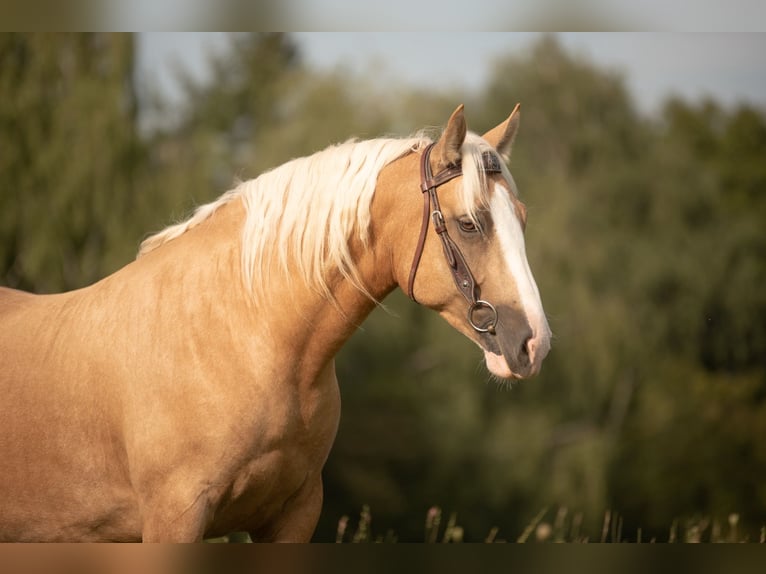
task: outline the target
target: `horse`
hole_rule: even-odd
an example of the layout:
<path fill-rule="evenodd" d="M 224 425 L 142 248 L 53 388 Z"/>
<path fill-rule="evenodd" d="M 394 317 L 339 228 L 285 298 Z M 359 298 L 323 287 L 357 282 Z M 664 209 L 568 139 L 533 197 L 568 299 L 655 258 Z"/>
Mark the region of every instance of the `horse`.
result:
<path fill-rule="evenodd" d="M 197 210 L 188 219 L 143 240 L 135 261 L 90 286 L 64 293 L 37 295 L 0 287 L 0 539 L 7 541 L 196 541 L 245 530 L 257 541 L 310 541 L 317 523 L 323 496 L 321 473 L 338 430 L 340 402 L 333 357 L 366 317 L 395 287 L 404 288 L 414 301 L 439 313 L 448 323 L 482 349 L 489 372 L 505 380 L 536 375 L 550 347 L 550 331 L 524 249 L 526 213 L 507 165 L 519 122 L 519 105 L 501 124 L 481 136 L 467 131 L 463 105 L 456 109 L 435 142 L 421 131 L 410 137 L 351 140 L 289 162 L 242 183 Z"/>

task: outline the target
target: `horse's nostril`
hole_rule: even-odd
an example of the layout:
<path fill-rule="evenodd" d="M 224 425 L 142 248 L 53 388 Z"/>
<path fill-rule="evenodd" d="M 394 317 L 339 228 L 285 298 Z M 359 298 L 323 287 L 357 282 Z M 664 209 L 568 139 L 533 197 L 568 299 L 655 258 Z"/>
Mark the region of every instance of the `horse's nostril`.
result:
<path fill-rule="evenodd" d="M 529 361 L 532 351 L 532 347 L 531 349 L 532 341 L 532 336 L 528 336 L 523 342 L 521 346 L 520 358 L 527 358 Z"/>

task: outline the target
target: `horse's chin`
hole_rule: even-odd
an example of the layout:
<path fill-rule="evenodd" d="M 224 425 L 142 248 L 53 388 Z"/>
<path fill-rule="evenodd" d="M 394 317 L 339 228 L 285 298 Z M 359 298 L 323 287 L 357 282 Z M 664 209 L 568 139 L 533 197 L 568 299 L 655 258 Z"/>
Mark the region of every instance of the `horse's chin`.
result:
<path fill-rule="evenodd" d="M 513 372 L 510 368 L 505 358 L 501 355 L 485 350 L 485 360 L 487 367 L 492 374 L 503 379 L 520 379 L 522 376 Z"/>

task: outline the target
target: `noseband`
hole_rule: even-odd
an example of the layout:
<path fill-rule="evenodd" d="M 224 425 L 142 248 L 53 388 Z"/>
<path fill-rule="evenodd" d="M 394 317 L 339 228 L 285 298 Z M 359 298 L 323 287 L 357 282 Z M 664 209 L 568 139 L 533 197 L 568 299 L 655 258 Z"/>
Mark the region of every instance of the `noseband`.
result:
<path fill-rule="evenodd" d="M 429 159 L 434 142 L 426 147 L 421 157 L 420 171 L 421 175 L 421 189 L 424 199 L 423 216 L 420 234 L 409 276 L 408 287 L 408 297 L 417 302 L 414 295 L 414 283 L 417 270 L 423 251 L 430 219 L 438 236 L 441 240 L 444 254 L 455 283 L 458 289 L 469 303 L 467 319 L 472 328 L 477 332 L 494 334 L 498 319 L 497 311 L 492 304 L 479 298 L 479 288 L 462 254 L 457 245 L 448 234 L 444 217 L 440 207 L 437 192 L 438 187 L 462 175 L 462 166 L 459 164 L 448 166 L 433 177 Z M 482 155 L 482 170 L 487 173 L 501 173 L 501 167 L 498 158 L 493 154 L 487 152 Z M 474 320 L 475 311 L 483 308 L 488 309 L 492 315 L 490 322 L 485 326 L 478 325 Z"/>

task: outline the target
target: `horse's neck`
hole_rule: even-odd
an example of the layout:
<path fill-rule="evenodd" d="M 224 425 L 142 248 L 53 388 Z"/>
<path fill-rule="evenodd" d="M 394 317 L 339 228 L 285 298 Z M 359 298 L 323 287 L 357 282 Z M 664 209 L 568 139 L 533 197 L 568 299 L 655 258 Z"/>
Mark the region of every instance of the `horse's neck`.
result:
<path fill-rule="evenodd" d="M 381 301 L 396 287 L 404 273 L 409 273 L 410 261 L 407 248 L 395 248 L 394 244 L 402 242 L 402 217 L 393 217 L 404 204 L 405 213 L 414 213 L 416 218 L 420 214 L 419 195 L 415 194 L 403 199 L 401 195 L 402 188 L 410 190 L 412 174 L 417 172 L 417 157 L 404 158 L 387 166 L 379 176 L 371 207 L 371 227 L 368 234 L 368 242 L 365 246 L 355 237 L 350 241 L 349 248 L 361 280 L 372 299 L 339 274 L 329 283 L 336 305 L 298 281 L 293 282 L 285 288 L 291 297 L 279 297 L 283 282 L 277 289 L 269 305 L 284 306 L 280 309 L 272 309 L 270 316 L 277 317 L 294 348 L 310 372 L 323 368 L 334 356 L 375 307 L 376 303 Z M 287 325 L 280 319 L 282 311 L 290 318 Z"/>
<path fill-rule="evenodd" d="M 259 302 L 261 315 L 268 321 L 271 334 L 286 351 L 285 355 L 300 358 L 291 368 L 297 369 L 301 379 L 309 381 L 331 361 L 343 345 L 382 299 L 395 287 L 395 283 L 386 264 L 378 260 L 375 244 L 363 247 L 352 242 L 350 248 L 361 278 L 373 299 L 362 293 L 339 273 L 328 282 L 334 300 L 329 300 L 299 279 L 289 280 L 277 274 L 267 296 L 268 300 Z"/>
<path fill-rule="evenodd" d="M 329 282 L 336 303 L 331 302 L 301 281 L 279 273 L 274 273 L 264 296 L 257 300 L 246 291 L 241 271 L 241 231 L 246 212 L 240 201 L 234 201 L 222 207 L 203 223 L 141 258 L 125 271 L 127 281 L 151 281 L 156 292 L 147 295 L 159 297 L 162 290 L 162 305 L 176 306 L 175 314 L 193 320 L 199 327 L 204 327 L 204 317 L 209 316 L 211 321 L 228 323 L 225 330 L 233 336 L 261 341 L 278 360 L 290 360 L 289 370 L 299 379 L 309 381 L 325 368 L 327 364 L 376 305 L 340 275 Z M 363 281 L 378 301 L 395 287 L 389 271 L 383 263 L 375 259 L 375 246 L 364 247 L 351 244 L 351 250 L 357 260 Z M 195 336 L 188 331 L 184 336 Z"/>

